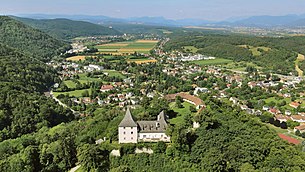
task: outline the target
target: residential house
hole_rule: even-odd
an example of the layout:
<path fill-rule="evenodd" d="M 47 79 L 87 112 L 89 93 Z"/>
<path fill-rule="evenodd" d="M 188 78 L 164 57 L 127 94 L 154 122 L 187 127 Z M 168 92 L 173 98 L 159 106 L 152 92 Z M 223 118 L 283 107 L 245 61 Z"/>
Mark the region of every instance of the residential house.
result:
<path fill-rule="evenodd" d="M 296 109 L 297 108 L 301 105 L 297 102 L 292 102 L 288 105 Z"/>
<path fill-rule="evenodd" d="M 294 127 L 294 132 L 299 131 L 301 133 L 305 132 L 305 125 L 304 124 L 296 127 Z"/>
<path fill-rule="evenodd" d="M 100 90 L 101 92 L 105 92 L 113 90 L 115 88 L 111 85 L 102 85 Z"/>

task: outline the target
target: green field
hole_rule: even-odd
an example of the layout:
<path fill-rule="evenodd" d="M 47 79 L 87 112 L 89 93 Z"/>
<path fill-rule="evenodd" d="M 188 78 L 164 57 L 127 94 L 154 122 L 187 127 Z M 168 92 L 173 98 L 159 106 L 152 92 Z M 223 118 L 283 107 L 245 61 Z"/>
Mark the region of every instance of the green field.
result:
<path fill-rule="evenodd" d="M 108 73 L 110 77 L 111 76 L 118 77 L 124 79 L 127 77 L 125 76 L 121 73 L 121 72 L 113 70 L 103 70 L 104 73 Z"/>
<path fill-rule="evenodd" d="M 54 92 L 54 96 L 56 97 L 61 94 L 65 94 L 63 95 L 69 94 L 69 96 L 78 97 L 82 97 L 82 93 L 86 90 L 90 91 L 89 92 L 89 94 L 91 94 L 91 90 L 89 89 L 84 89 L 82 90 L 78 90 L 67 92 Z"/>
<path fill-rule="evenodd" d="M 199 65 L 218 65 L 227 64 L 233 62 L 232 60 L 220 58 L 217 58 L 213 60 L 205 60 L 191 61 L 191 63 Z"/>
<path fill-rule="evenodd" d="M 69 88 L 76 88 L 76 83 L 71 80 L 66 80 L 68 81 L 64 81 L 65 85 Z"/>
<path fill-rule="evenodd" d="M 176 118 L 170 119 L 170 123 L 173 124 L 177 124 L 182 122 L 185 115 L 190 114 L 194 114 L 189 110 L 190 106 L 194 106 L 193 107 L 195 106 L 187 102 L 183 102 L 182 105 L 183 103 L 183 108 L 178 108 L 175 106 L 175 102 L 173 102 L 169 104 L 170 108 L 175 112 L 178 113 Z"/>

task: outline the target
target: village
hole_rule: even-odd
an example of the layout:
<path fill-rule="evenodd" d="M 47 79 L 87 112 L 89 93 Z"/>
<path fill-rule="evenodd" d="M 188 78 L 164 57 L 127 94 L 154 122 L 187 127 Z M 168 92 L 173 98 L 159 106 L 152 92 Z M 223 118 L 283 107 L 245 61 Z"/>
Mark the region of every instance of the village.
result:
<path fill-rule="evenodd" d="M 104 57 L 110 54 L 100 55 L 94 58 L 90 57 L 83 60 L 75 61 L 70 60 L 57 62 L 53 61 L 47 64 L 58 71 L 61 77 L 62 82 L 58 83 L 53 86 L 53 96 L 57 98 L 72 109 L 80 112 L 80 116 L 84 117 L 92 115 L 88 109 L 102 108 L 104 106 L 116 106 L 125 110 L 130 108 L 133 109 L 143 106 L 142 102 L 147 99 L 151 100 L 155 98 L 167 100 L 170 104 L 171 110 L 179 111 L 175 104 L 176 97 L 180 97 L 189 104 L 185 105 L 196 109 L 193 114 L 201 112 L 205 107 L 205 103 L 199 98 L 204 95 L 208 95 L 227 103 L 249 114 L 263 118 L 262 116 L 272 117 L 272 121 L 265 121 L 285 129 L 292 128 L 294 133 L 299 133 L 300 137 L 305 130 L 305 125 L 301 125 L 305 122 L 305 94 L 302 90 L 303 79 L 299 77 L 276 75 L 278 74 L 266 74 L 255 72 L 235 72 L 227 69 L 220 65 L 201 65 L 194 63 L 188 61 L 215 60 L 215 57 L 210 57 L 199 54 L 180 52 L 177 51 L 169 53 L 165 53 L 162 49 L 162 45 L 169 39 L 164 39 L 156 48 L 151 58 L 156 60 L 137 64 L 128 62 L 123 55 L 116 55 L 116 59 L 122 59 L 113 61 L 105 61 Z M 164 120 L 169 124 L 176 119 L 168 120 L 165 115 Z M 137 137 L 133 136 L 128 142 L 134 143 Z M 201 125 L 193 121 L 195 128 Z M 160 80 L 160 78 L 167 78 L 166 82 Z M 162 138 L 166 135 L 164 127 Z M 179 113 L 180 118 L 186 114 Z M 147 67 L 152 67 L 155 69 L 147 69 Z M 126 143 L 120 138 L 122 143 Z M 287 131 L 291 133 L 292 129 Z M 83 47 L 80 49 L 87 49 Z"/>

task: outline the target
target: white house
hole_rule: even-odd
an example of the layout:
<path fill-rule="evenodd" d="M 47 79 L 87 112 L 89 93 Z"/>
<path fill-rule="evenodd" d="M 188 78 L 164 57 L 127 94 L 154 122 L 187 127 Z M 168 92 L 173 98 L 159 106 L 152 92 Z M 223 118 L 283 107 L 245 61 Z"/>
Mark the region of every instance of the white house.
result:
<path fill-rule="evenodd" d="M 170 142 L 170 137 L 165 134 L 168 125 L 166 121 L 166 117 L 163 110 L 158 116 L 158 119 L 155 121 L 141 121 L 135 122 L 132 117 L 131 113 L 129 109 L 127 109 L 126 113 L 124 118 L 119 125 L 118 132 L 119 130 L 119 143 L 137 143 L 141 141 L 142 142 L 157 142 L 159 141 Z"/>

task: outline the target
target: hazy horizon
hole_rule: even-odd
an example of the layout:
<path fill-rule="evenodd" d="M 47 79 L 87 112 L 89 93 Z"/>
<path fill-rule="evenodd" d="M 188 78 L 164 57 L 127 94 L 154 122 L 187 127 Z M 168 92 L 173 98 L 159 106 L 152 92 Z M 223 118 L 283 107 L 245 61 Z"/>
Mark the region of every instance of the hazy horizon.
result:
<path fill-rule="evenodd" d="M 5 15 L 36 14 L 50 14 L 73 15 L 100 15 L 118 18 L 141 17 L 145 16 L 156 17 L 164 17 L 170 19 L 181 19 L 190 18 L 217 21 L 233 18 L 245 17 L 263 15 L 270 15 L 274 16 L 294 14 L 300 15 L 305 13 L 304 9 L 305 5 L 305 1 L 297 0 L 298 1 L 278 0 L 277 1 L 271 0 L 258 0 L 254 1 L 236 0 L 232 0 L 229 2 L 225 0 L 208 0 L 204 1 L 200 0 L 156 0 L 152 1 L 144 0 L 129 0 L 131 1 L 117 0 L 108 1 L 102 0 L 86 0 L 88 1 L 80 0 L 54 0 L 51 2 L 44 2 L 37 0 L 11 0 L 2 2 L 1 1 L 0 14 Z"/>

